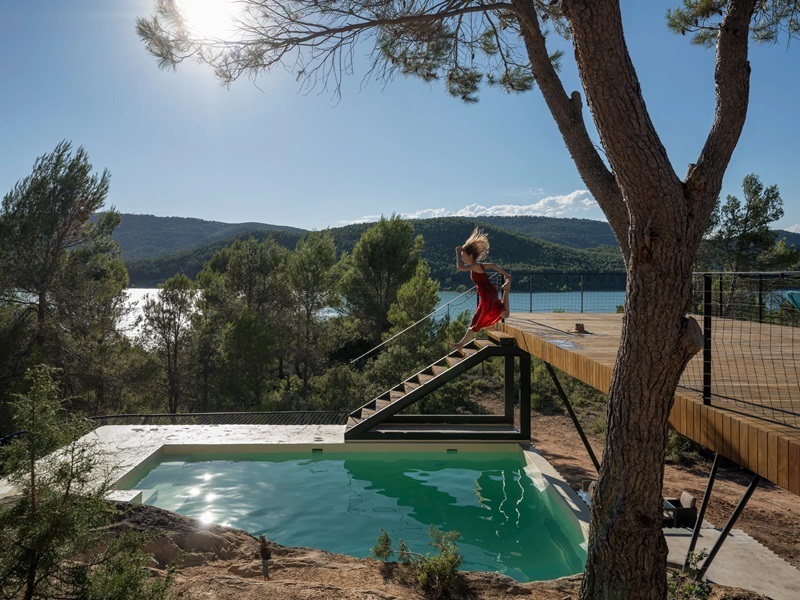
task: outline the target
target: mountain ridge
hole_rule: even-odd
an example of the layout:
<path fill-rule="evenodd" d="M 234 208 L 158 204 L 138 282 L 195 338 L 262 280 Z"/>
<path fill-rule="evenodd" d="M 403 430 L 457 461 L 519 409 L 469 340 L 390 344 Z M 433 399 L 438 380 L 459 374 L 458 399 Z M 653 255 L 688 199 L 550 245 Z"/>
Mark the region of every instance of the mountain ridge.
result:
<path fill-rule="evenodd" d="M 422 255 L 429 263 L 433 277 L 439 281 L 443 289 L 456 289 L 463 284 L 453 268 L 453 248 L 464 241 L 475 226 L 480 226 L 489 233 L 492 244 L 491 260 L 501 263 L 507 270 L 527 271 L 594 271 L 623 270 L 623 265 L 616 241 L 607 222 L 584 219 L 532 216 L 441 217 L 410 220 L 417 234 L 422 234 L 426 242 Z M 180 272 L 193 278 L 216 251 L 231 244 L 236 239 L 254 238 L 260 241 L 270 236 L 280 245 L 292 250 L 299 239 L 310 231 L 301 228 L 254 222 L 226 223 L 189 217 L 159 217 L 152 215 L 122 214 L 122 221 L 114 236 L 120 244 L 133 287 L 153 287 Z M 334 237 L 338 252 L 349 251 L 372 223 L 359 223 L 328 229 Z M 774 231 L 794 247 L 800 246 L 800 234 L 784 230 Z"/>

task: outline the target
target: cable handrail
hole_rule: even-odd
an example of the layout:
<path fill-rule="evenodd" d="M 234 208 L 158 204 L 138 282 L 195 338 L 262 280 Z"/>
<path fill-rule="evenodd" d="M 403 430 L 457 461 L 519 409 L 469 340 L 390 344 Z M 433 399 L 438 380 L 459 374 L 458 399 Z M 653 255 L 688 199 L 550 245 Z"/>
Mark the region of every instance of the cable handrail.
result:
<path fill-rule="evenodd" d="M 436 308 L 430 313 L 391 337 L 385 340 L 358 357 L 350 361 L 349 365 L 353 365 L 396 338 L 425 321 L 438 312 L 464 296 L 476 290 L 477 286 L 473 286 L 473 287 L 460 294 L 448 302 Z M 497 280 L 496 279 L 499 273 L 492 273 L 488 278 Z"/>

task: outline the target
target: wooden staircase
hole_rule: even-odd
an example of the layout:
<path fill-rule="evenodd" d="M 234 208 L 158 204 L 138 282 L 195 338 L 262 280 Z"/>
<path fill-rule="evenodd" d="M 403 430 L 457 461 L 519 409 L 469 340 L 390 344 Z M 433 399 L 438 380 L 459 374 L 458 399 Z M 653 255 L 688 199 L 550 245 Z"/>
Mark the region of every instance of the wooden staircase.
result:
<path fill-rule="evenodd" d="M 530 440 L 530 355 L 518 348 L 514 337 L 502 331 L 488 331 L 489 338 L 472 341 L 460 350 L 456 350 L 350 413 L 345 433 L 345 440 L 446 440 L 453 439 L 476 440 Z M 504 415 L 426 415 L 398 414 L 404 409 L 470 369 L 495 356 L 506 356 L 506 399 Z M 521 414 L 522 432 L 514 426 L 513 410 L 514 400 L 514 357 L 520 357 L 520 408 L 528 417 Z"/>

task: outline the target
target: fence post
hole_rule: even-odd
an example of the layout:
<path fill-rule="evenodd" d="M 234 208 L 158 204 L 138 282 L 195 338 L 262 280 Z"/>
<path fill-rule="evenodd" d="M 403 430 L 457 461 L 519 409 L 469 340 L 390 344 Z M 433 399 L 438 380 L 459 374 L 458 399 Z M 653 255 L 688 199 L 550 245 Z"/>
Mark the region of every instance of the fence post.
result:
<path fill-rule="evenodd" d="M 712 289 L 712 278 L 710 274 L 703 274 L 704 287 L 703 330 L 704 337 L 703 360 L 703 405 L 710 405 L 711 393 L 711 362 L 712 358 L 711 347 L 711 333 Z"/>
<path fill-rule="evenodd" d="M 719 278 L 719 289 L 718 293 L 719 297 L 719 301 L 718 316 L 723 317 L 723 275 L 724 274 L 720 273 Z"/>
<path fill-rule="evenodd" d="M 529 271 L 529 300 L 530 308 L 529 312 L 533 313 L 533 309 L 532 294 L 533 293 L 532 286 L 533 273 Z"/>
<path fill-rule="evenodd" d="M 762 274 L 759 274 L 758 285 L 758 298 L 759 296 L 758 305 L 758 322 L 761 323 L 763 322 L 763 278 Z"/>
<path fill-rule="evenodd" d="M 580 313 L 584 313 L 584 275 L 582 272 L 580 275 Z"/>

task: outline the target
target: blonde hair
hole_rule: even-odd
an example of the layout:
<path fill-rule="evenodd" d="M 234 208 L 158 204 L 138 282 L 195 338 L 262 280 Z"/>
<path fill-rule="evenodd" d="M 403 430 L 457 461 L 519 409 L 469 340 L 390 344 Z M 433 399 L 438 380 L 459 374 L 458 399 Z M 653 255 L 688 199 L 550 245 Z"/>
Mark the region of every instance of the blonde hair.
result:
<path fill-rule="evenodd" d="M 478 261 L 483 260 L 488 255 L 490 247 L 488 235 L 476 226 L 474 230 L 465 243 L 462 248 L 463 251 L 473 256 Z"/>

